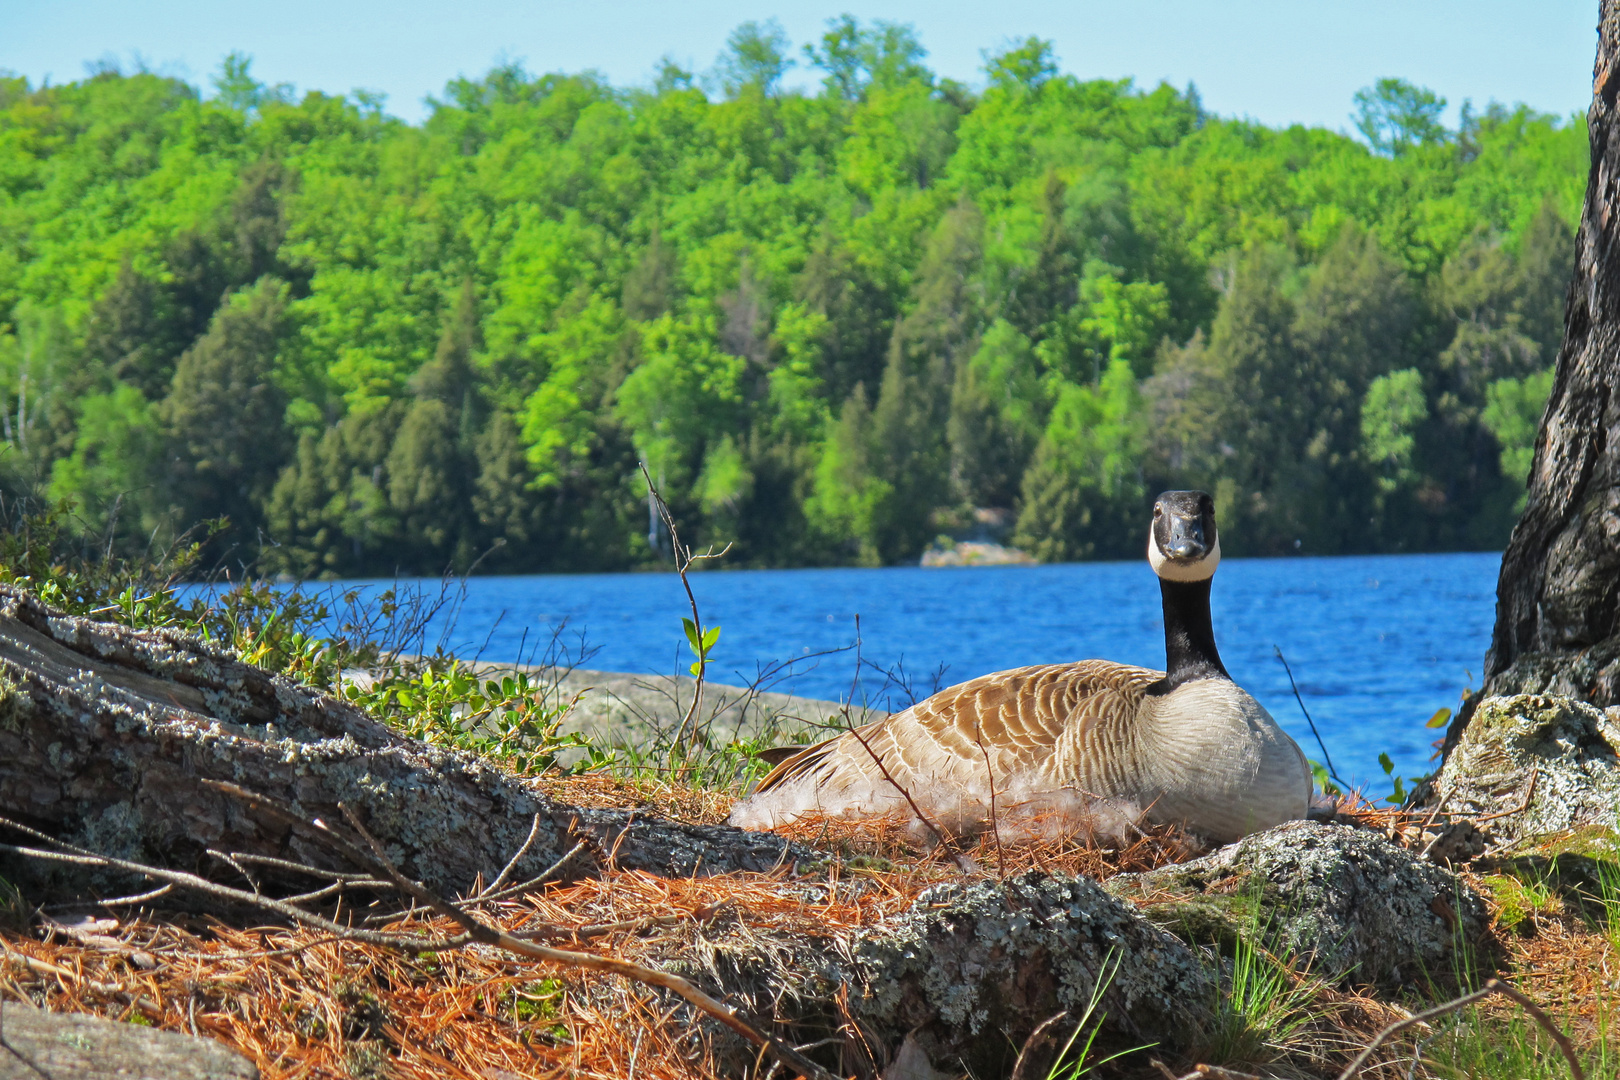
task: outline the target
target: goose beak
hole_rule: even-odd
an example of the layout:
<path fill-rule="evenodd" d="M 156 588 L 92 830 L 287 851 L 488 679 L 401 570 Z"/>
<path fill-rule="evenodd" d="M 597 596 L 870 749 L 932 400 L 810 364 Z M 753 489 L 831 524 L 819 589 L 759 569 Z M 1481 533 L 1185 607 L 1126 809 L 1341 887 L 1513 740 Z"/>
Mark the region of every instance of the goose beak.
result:
<path fill-rule="evenodd" d="M 1197 518 L 1185 518 L 1179 515 L 1171 515 L 1168 524 L 1169 537 L 1161 547 L 1167 557 L 1180 561 L 1199 560 L 1208 554 L 1209 548 L 1205 538 L 1201 520 Z"/>

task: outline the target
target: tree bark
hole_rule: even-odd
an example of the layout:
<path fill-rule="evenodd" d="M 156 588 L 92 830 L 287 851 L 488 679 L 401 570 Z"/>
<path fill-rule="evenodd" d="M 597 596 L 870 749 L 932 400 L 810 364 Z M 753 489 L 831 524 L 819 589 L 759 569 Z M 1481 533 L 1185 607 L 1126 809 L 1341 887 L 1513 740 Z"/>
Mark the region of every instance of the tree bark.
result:
<path fill-rule="evenodd" d="M 194 1037 L 78 1014 L 55 1014 L 7 1001 L 0 1001 L 0 1080 L 38 1080 L 43 1077 L 83 1080 L 257 1080 L 260 1071 L 245 1057 L 210 1039 Z"/>
<path fill-rule="evenodd" d="M 1602 0 L 1591 106 L 1589 112 L 1590 172 L 1578 234 L 1574 275 L 1566 298 L 1565 333 L 1550 397 L 1538 433 L 1525 510 L 1513 532 L 1500 568 L 1496 625 L 1486 661 L 1485 694 L 1552 693 L 1582 698 L 1603 706 L 1620 702 L 1620 399 L 1620 161 L 1620 0 Z M 1458 739 L 1465 716 L 1448 733 L 1448 750 Z"/>
<path fill-rule="evenodd" d="M 345 702 L 248 665 L 196 638 L 173 630 L 140 631 L 55 612 L 21 589 L 0 585 L 0 814 L 103 854 L 240 881 L 240 872 L 208 851 L 239 852 L 350 872 L 326 846 L 273 815 L 208 783 L 221 781 L 294 806 L 303 817 L 342 823 L 340 801 L 353 807 L 389 845 L 391 855 L 405 872 L 448 894 L 465 892 L 479 874 L 491 881 L 520 848 L 538 816 L 537 837 L 509 880 L 522 881 L 552 864 L 583 835 L 596 841 L 596 853 L 572 868 L 578 873 L 609 851 L 618 867 L 674 876 L 770 868 L 810 853 L 771 834 L 672 823 L 648 814 L 564 806 L 537 785 L 474 756 L 410 741 Z M 0 858 L 0 877 L 36 878 L 39 863 Z M 260 866 L 258 880 L 311 886 Z M 24 838 L 7 832 L 0 842 L 28 845 Z M 123 888 L 130 882 L 101 881 L 98 887 Z"/>

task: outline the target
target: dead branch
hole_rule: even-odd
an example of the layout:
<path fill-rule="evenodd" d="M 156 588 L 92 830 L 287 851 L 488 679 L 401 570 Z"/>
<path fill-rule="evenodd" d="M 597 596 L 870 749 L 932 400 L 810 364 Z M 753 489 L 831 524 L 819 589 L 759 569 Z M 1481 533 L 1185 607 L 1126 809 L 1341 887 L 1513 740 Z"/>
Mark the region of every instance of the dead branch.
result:
<path fill-rule="evenodd" d="M 841 709 L 845 724 L 845 730 L 857 741 L 873 760 L 888 783 L 900 793 L 916 817 L 934 836 L 938 844 L 952 854 L 964 872 L 973 872 L 971 861 L 959 850 L 954 838 L 950 836 L 923 811 L 906 787 L 894 778 L 883 759 L 861 734 L 851 717 L 849 701 L 845 701 Z M 859 678 L 860 658 L 859 619 L 857 615 L 856 678 Z"/>
<path fill-rule="evenodd" d="M 400 873 L 388 859 L 382 847 L 346 805 L 342 809 L 351 827 L 359 833 L 371 850 L 377 868 L 390 878 L 400 891 L 462 927 L 469 939 L 523 956 L 566 966 L 616 975 L 672 991 L 807 1080 L 837 1080 L 831 1073 L 803 1056 L 789 1046 L 761 1032 L 726 1006 L 683 978 L 616 958 L 553 948 L 517 938 L 484 921 Z"/>
<path fill-rule="evenodd" d="M 540 831 L 541 823 L 540 814 L 535 814 L 528 835 L 509 861 L 504 866 L 493 881 L 478 891 L 473 899 L 483 899 L 498 891 L 512 872 L 517 864 L 533 845 Z"/>
<path fill-rule="evenodd" d="M 319 820 L 299 823 L 304 832 L 317 836 L 353 863 L 373 865 L 402 893 L 461 927 L 463 932 L 449 937 L 391 933 L 344 925 L 283 900 L 222 885 L 194 875 L 107 856 L 60 841 L 27 826 L 0 816 L 0 825 L 44 843 L 47 849 L 0 844 L 0 850 L 27 858 L 125 871 L 239 904 L 257 908 L 342 939 L 394 949 L 411 954 L 454 950 L 476 942 L 517 955 L 569 967 L 620 976 L 677 994 L 807 1080 L 836 1080 L 831 1074 L 785 1044 L 761 1032 L 725 1005 L 683 978 L 617 958 L 553 948 L 510 935 L 403 875 L 387 857 L 380 843 L 366 830 L 350 807 L 340 803 L 340 811 L 365 842 L 368 853 Z M 297 816 L 276 800 L 259 795 L 250 802 L 282 820 Z M 109 985 L 96 987 L 100 992 L 125 994 L 125 990 Z M 20 958 L 34 971 L 41 962 Z M 561 937 L 572 933 L 564 928 L 556 928 Z"/>
<path fill-rule="evenodd" d="M 364 943 L 387 948 L 411 951 L 439 951 L 459 947 L 470 940 L 463 935 L 435 939 L 412 935 L 391 934 L 343 925 L 280 900 L 213 882 L 199 876 L 104 855 L 65 843 L 15 821 L 0 816 L 0 826 L 19 832 L 59 850 L 40 849 L 0 843 L 0 851 L 39 861 L 123 871 L 174 885 L 233 904 L 256 907 L 307 926 Z"/>
<path fill-rule="evenodd" d="M 1068 1017 L 1068 1012 L 1064 1011 L 1051 1016 L 1036 1027 L 1023 1043 L 1008 1080 L 1034 1080 L 1040 1071 L 1037 1062 L 1044 1057 L 1043 1052 L 1050 1046 L 1056 1044 L 1058 1025 Z"/>
<path fill-rule="evenodd" d="M 975 740 L 984 758 L 989 788 L 989 805 L 990 821 L 997 859 L 997 871 L 1000 878 L 1005 879 L 1005 863 L 997 813 L 995 779 L 988 750 L 983 740 L 981 726 L 976 720 L 975 731 Z"/>
<path fill-rule="evenodd" d="M 467 895 L 476 879 L 494 880 L 540 817 L 540 830 L 505 881 L 529 879 L 584 837 L 610 838 L 625 828 L 626 811 L 564 806 L 534 779 L 512 775 L 489 760 L 407 738 L 351 704 L 243 662 L 214 645 L 172 629 L 144 630 L 63 614 L 14 585 L 0 586 L 0 813 L 67 840 L 150 864 L 192 867 L 215 851 L 279 858 L 341 870 L 297 833 L 291 836 L 240 810 L 241 798 L 206 781 L 279 796 L 308 817 L 336 817 L 339 800 L 356 805 L 386 829 L 402 868 L 449 896 Z M 766 833 L 674 823 L 643 813 L 621 847 L 620 865 L 674 876 L 760 870 L 810 855 Z M 45 891 L 111 892 L 86 872 L 32 865 Z M 290 871 L 262 862 L 250 874 L 286 896 Z M 112 820 L 132 846 L 101 844 L 96 828 Z"/>
<path fill-rule="evenodd" d="M 1585 1075 L 1571 1042 L 1544 1011 L 1521 992 L 1498 979 L 1492 978 L 1477 990 L 1408 1017 L 1385 1028 L 1350 1064 L 1340 1075 L 1339 1080 L 1353 1080 L 1365 1066 L 1380 1045 L 1403 1030 L 1458 1011 L 1493 994 L 1500 994 L 1519 1004 L 1555 1041 L 1564 1055 L 1574 1080 L 1585 1080 Z"/>
<path fill-rule="evenodd" d="M 534 877 L 524 882 L 513 885 L 497 892 L 487 889 L 474 900 L 478 903 L 486 903 L 514 897 L 534 889 L 548 881 L 576 856 L 590 849 L 591 841 L 583 838 L 550 866 Z"/>

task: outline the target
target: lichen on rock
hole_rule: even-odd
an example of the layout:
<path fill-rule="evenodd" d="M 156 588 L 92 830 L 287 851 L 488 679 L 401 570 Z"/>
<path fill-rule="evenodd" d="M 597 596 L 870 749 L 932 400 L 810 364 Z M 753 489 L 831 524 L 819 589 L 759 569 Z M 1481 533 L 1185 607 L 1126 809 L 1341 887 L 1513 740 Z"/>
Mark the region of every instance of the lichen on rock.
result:
<path fill-rule="evenodd" d="M 1289 823 L 1249 837 L 1189 863 L 1112 878 L 1106 887 L 1117 896 L 1146 900 L 1145 914 L 1167 928 L 1196 941 L 1220 942 L 1241 935 L 1258 935 L 1270 948 L 1303 963 L 1320 976 L 1349 983 L 1394 986 L 1426 976 L 1447 977 L 1460 945 L 1479 939 L 1488 924 L 1485 906 L 1476 894 L 1457 878 L 1369 830 L 1301 821 Z"/>
<path fill-rule="evenodd" d="M 1093 880 L 1031 872 L 1001 883 L 984 880 L 937 886 L 922 893 L 910 909 L 865 932 L 850 948 L 862 993 L 852 1000 L 852 1011 L 865 1022 L 893 1032 L 913 1032 L 932 1059 L 973 1058 L 977 1041 L 1026 1037 L 1040 1019 L 1065 1010 L 1077 1018 L 1094 997 L 1115 1031 L 1141 1040 L 1175 1042 L 1206 1021 L 1216 993 L 1211 965 L 1181 941 L 1142 918 L 1132 906 L 1111 896 Z"/>
<path fill-rule="evenodd" d="M 1587 826 L 1620 827 L 1620 707 L 1601 708 L 1567 697 L 1526 694 L 1482 699 L 1433 784 L 1435 793 L 1449 811 L 1482 816 L 1497 815 L 1491 829 L 1503 840 L 1562 832 Z"/>
<path fill-rule="evenodd" d="M 834 1035 L 844 1042 L 841 1074 L 881 1072 L 905 1038 L 942 1070 L 980 1075 L 1005 1075 L 1022 1042 L 1045 1020 L 1063 1011 L 1076 1023 L 1096 997 L 1092 1023 L 1101 1026 L 1099 1045 L 1185 1047 L 1200 1039 L 1218 997 L 1219 963 L 1151 923 L 1089 878 L 1030 873 L 1005 880 L 965 879 L 928 888 L 905 910 L 863 927 L 820 933 L 784 933 L 768 923 L 736 920 L 696 931 L 658 957 L 666 966 L 709 986 L 750 1015 L 773 1021 L 797 1041 L 810 1042 Z M 741 1063 L 751 1060 L 755 1051 L 716 1028 L 711 1035 Z M 837 888 L 831 882 L 806 889 Z"/>

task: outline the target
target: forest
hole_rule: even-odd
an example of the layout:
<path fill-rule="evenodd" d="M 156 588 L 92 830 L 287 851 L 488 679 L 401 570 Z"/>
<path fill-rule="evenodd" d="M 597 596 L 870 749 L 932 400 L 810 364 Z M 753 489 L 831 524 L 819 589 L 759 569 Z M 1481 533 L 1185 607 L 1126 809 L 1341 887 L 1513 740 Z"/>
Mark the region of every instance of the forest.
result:
<path fill-rule="evenodd" d="M 667 539 L 650 527 L 644 461 L 689 545 L 729 545 L 728 567 L 913 562 L 936 537 L 988 533 L 1047 561 L 1140 557 L 1145 507 L 1165 487 L 1214 492 L 1228 555 L 1500 549 L 1516 517 L 1558 346 L 1589 151 L 1584 117 L 1465 102 L 1454 130 L 1440 96 L 1397 78 L 1379 79 L 1346 104 L 1346 133 L 1211 115 L 1189 87 L 1077 78 L 1035 37 L 989 53 L 977 86 L 936 77 L 908 26 L 843 18 L 799 49 L 772 23 L 744 23 L 703 74 L 666 62 L 645 86 L 615 87 L 594 73 L 531 75 L 514 63 L 448 83 L 421 125 L 390 117 L 378 95 L 306 93 L 257 81 L 245 55 L 230 55 L 205 92 L 179 79 L 104 65 L 63 86 L 0 76 L 0 494 L 65 506 L 87 542 L 129 552 L 205 534 L 218 559 L 247 573 L 309 577 L 630 569 L 667 560 Z M 793 65 L 821 79 L 811 92 L 781 85 Z"/>

